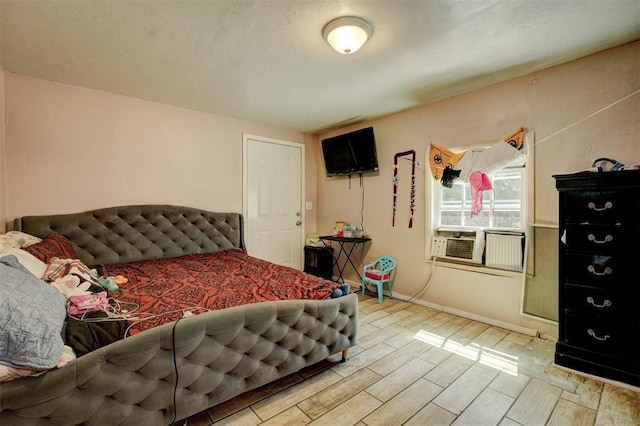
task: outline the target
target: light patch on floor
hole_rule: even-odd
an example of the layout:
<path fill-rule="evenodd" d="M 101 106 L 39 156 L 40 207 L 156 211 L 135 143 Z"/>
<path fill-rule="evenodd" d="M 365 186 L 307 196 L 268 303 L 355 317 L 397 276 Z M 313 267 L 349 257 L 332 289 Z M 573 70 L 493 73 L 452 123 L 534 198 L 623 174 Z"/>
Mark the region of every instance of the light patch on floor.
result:
<path fill-rule="evenodd" d="M 415 334 L 414 338 L 420 341 L 445 350 L 474 361 L 478 361 L 479 363 L 496 369 L 500 371 L 514 376 L 518 376 L 518 357 L 473 343 L 464 345 L 452 340 L 424 330 L 420 330 Z"/>

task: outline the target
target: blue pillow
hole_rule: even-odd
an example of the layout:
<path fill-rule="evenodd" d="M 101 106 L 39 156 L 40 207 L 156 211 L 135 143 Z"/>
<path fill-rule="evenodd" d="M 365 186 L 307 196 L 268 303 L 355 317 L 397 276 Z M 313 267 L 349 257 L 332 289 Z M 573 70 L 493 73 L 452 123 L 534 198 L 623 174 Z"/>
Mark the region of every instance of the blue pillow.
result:
<path fill-rule="evenodd" d="M 66 315 L 66 299 L 64 295 L 25 269 L 13 254 L 0 258 L 0 325 L 0 364 L 18 368 L 53 368 L 63 352 L 64 344 L 61 335 Z"/>

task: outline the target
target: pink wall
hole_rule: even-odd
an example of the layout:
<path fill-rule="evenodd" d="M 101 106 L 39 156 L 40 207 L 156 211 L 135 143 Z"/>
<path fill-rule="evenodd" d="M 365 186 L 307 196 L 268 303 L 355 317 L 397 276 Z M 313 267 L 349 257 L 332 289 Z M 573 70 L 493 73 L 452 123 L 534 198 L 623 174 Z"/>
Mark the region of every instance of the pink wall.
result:
<path fill-rule="evenodd" d="M 185 205 L 216 211 L 242 211 L 242 162 L 243 132 L 298 143 L 305 143 L 303 133 L 274 126 L 209 114 L 84 88 L 6 73 L 5 80 L 7 177 L 8 181 L 8 219 L 30 214 L 65 213 L 118 205 L 162 203 Z M 315 188 L 315 176 L 307 176 L 307 185 Z"/>
<path fill-rule="evenodd" d="M 5 231 L 5 227 L 7 219 L 7 193 L 5 159 L 5 131 L 4 98 L 4 79 L 5 73 L 0 66 L 0 233 Z"/>
<path fill-rule="evenodd" d="M 430 143 L 453 147 L 496 142 L 522 125 L 535 133 L 536 142 L 551 137 L 535 147 L 535 214 L 530 221 L 557 226 L 557 195 L 552 174 L 566 173 L 590 167 L 593 160 L 599 157 L 613 157 L 627 164 L 640 163 L 640 93 L 589 119 L 584 118 L 640 88 L 639 41 L 539 72 L 379 119 L 319 135 L 318 140 L 351 130 L 373 125 L 381 172 L 365 176 L 364 224 L 373 239 L 365 260 L 385 254 L 394 256 L 398 262 L 394 292 L 409 298 L 424 289 L 433 270 L 425 258 L 431 236 L 427 201 L 430 193 L 430 175 L 423 162 Z M 430 286 L 421 297 L 422 301 L 525 327 L 539 327 L 520 314 L 520 301 L 523 290 L 521 276 L 501 277 L 440 268 Z M 346 178 L 325 178 L 321 155 L 317 166 L 318 200 L 317 224 L 320 232 L 330 232 L 337 219 L 360 223 L 362 189 L 354 178 L 350 186 Z M 409 162 L 400 162 L 396 227 L 391 227 L 393 157 L 395 153 L 415 149 L 423 166 L 417 169 L 416 209 L 413 229 L 408 227 L 411 167 Z M 542 303 L 557 303 L 557 286 L 555 282 L 547 282 L 549 294 L 542 298 Z M 557 259 L 536 262 L 536 268 L 557 268 Z M 574 127 L 553 137 L 554 133 L 575 123 Z M 321 152 L 318 142 L 316 152 Z"/>
<path fill-rule="evenodd" d="M 278 127 L 229 118 L 3 72 L 4 128 L 5 160 L 7 194 L 0 197 L 0 220 L 31 214 L 64 213 L 124 204 L 157 203 L 181 204 L 217 211 L 242 211 L 242 132 L 306 144 L 306 199 L 313 202 L 313 210 L 306 212 L 306 232 L 329 232 L 337 219 L 360 223 L 362 193 L 356 178 L 349 185 L 346 179 L 325 178 L 318 140 L 322 138 L 369 125 L 375 126 L 381 172 L 365 177 L 364 225 L 374 238 L 366 258 L 390 253 L 400 262 L 394 292 L 411 297 L 423 288 L 433 270 L 424 257 L 430 239 L 426 201 L 429 195 L 424 165 L 418 169 L 415 226 L 407 229 L 410 168 L 405 164 L 401 174 L 396 227 L 391 227 L 392 161 L 394 153 L 414 148 L 423 162 L 430 142 L 452 147 L 497 140 L 522 125 L 533 131 L 538 142 L 570 124 L 579 124 L 535 147 L 535 221 L 553 225 L 557 218 L 557 196 L 551 175 L 588 167 L 597 156 L 611 156 L 625 163 L 640 162 L 640 96 L 634 96 L 593 117 L 586 116 L 640 88 L 640 72 L 638 60 L 639 41 L 540 72 L 359 125 L 314 137 Z M 422 297 L 423 301 L 525 327 L 539 327 L 520 315 L 521 277 L 493 277 L 466 271 L 442 270 Z"/>

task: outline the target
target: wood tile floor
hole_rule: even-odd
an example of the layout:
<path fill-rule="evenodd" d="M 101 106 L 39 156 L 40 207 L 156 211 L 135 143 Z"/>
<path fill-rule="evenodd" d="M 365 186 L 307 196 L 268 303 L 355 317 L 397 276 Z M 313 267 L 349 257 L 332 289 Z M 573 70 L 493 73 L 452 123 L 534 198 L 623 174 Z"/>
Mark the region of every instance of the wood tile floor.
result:
<path fill-rule="evenodd" d="M 408 425 L 475 425 L 608 425 L 623 426 L 640 425 L 640 393 L 566 372 L 553 365 L 553 342 L 513 332 L 414 304 L 386 297 L 381 306 L 373 296 L 360 296 L 358 340 L 346 363 L 340 363 L 338 357 L 248 393 L 188 419 L 187 426 L 222 425 L 323 425 L 339 426 Z"/>

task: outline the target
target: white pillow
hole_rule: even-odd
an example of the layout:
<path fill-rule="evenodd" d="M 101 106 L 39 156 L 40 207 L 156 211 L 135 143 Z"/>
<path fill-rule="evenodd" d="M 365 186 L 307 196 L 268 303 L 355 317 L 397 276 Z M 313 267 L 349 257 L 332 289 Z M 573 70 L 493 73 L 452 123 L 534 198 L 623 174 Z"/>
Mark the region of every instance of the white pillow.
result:
<path fill-rule="evenodd" d="M 43 262 L 28 252 L 24 250 L 17 248 L 6 248 L 0 252 L 0 257 L 4 257 L 9 255 L 13 255 L 17 258 L 21 265 L 38 278 L 42 278 L 46 269 L 47 265 Z"/>
<path fill-rule="evenodd" d="M 0 253 L 2 253 L 6 250 L 7 250 L 11 248 L 20 248 L 20 247 L 17 241 L 9 235 L 5 234 L 0 234 Z"/>
<path fill-rule="evenodd" d="M 10 231 L 5 234 L 11 237 L 18 244 L 20 248 L 24 248 L 42 241 L 42 239 L 32 235 L 19 231 Z"/>

